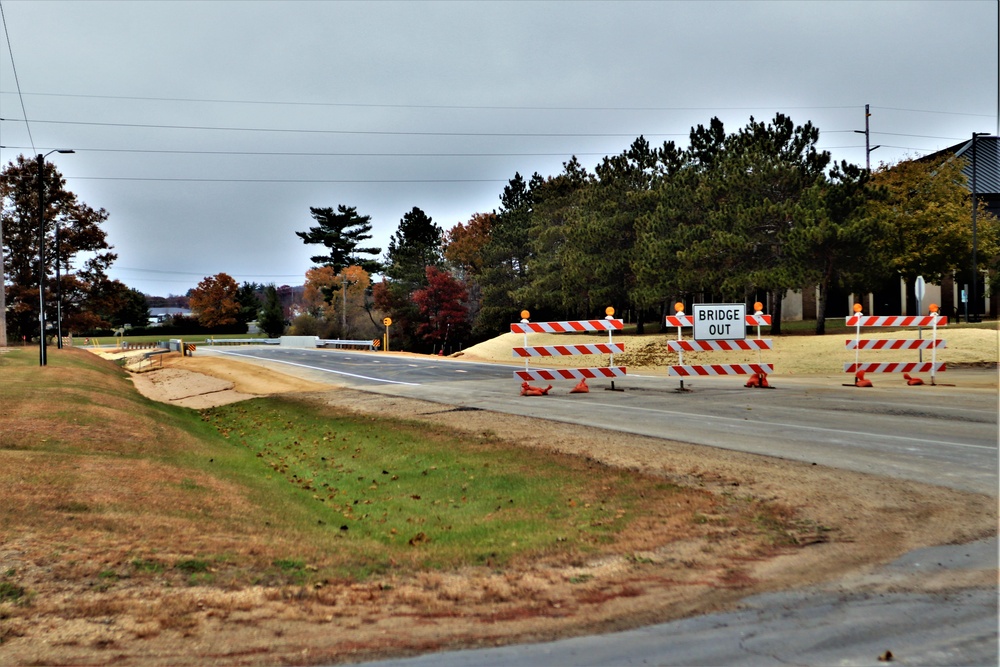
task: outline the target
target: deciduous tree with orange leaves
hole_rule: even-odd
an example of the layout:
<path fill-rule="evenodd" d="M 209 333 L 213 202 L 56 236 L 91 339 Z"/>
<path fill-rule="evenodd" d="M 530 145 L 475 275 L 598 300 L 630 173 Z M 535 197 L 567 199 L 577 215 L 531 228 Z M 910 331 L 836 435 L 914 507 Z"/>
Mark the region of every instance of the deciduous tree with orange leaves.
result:
<path fill-rule="evenodd" d="M 214 276 L 205 277 L 190 294 L 190 304 L 201 325 L 208 328 L 222 327 L 237 324 L 241 310 L 241 305 L 237 297 L 239 289 L 239 285 L 232 277 L 225 273 L 220 273 Z"/>

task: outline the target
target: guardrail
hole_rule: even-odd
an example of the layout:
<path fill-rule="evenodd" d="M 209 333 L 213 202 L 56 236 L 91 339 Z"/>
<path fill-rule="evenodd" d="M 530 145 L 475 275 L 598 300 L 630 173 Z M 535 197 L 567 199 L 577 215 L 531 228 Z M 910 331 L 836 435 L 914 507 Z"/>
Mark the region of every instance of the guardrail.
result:
<path fill-rule="evenodd" d="M 354 348 L 361 348 L 370 350 L 374 349 L 373 340 L 356 340 L 334 339 L 320 339 L 317 343 L 317 347 L 326 347 L 343 348 L 347 347 Z"/>
<path fill-rule="evenodd" d="M 280 344 L 280 339 L 270 338 L 206 338 L 205 345 L 228 345 L 251 344 L 259 344 L 276 345 Z"/>

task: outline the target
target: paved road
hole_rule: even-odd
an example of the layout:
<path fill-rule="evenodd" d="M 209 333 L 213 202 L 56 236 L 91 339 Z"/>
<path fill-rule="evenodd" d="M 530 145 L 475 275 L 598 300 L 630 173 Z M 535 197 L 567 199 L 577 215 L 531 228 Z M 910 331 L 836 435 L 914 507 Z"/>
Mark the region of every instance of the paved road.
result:
<path fill-rule="evenodd" d="M 520 397 L 512 366 L 343 352 L 272 349 L 217 350 L 257 363 L 276 364 L 305 377 L 380 393 L 557 420 L 804 461 L 998 495 L 998 423 L 996 371 L 959 371 L 938 379 L 957 386 L 907 387 L 892 376 L 878 377 L 872 390 L 841 386 L 845 376 L 803 379 L 775 377 L 776 389 L 746 390 L 735 377 L 686 381 L 688 392 L 678 392 L 678 379 L 629 375 L 608 392 L 610 382 L 592 382 L 589 395 L 567 395 L 570 383 L 562 382 L 549 397 Z M 998 587 L 937 591 L 932 582 L 942 570 L 988 573 L 995 579 L 998 565 L 997 537 L 966 545 L 950 545 L 915 551 L 878 570 L 828 584 L 744 599 L 737 611 L 701 616 L 619 633 L 537 644 L 431 654 L 409 659 L 371 663 L 373 667 L 511 667 L 517 665 L 616 666 L 635 665 L 877 665 L 887 650 L 900 665 L 998 665 Z"/>
<path fill-rule="evenodd" d="M 617 391 L 606 391 L 611 381 L 592 381 L 590 394 L 568 395 L 572 382 L 557 382 L 550 396 L 521 397 L 513 366 L 340 351 L 263 348 L 214 350 L 210 352 L 276 364 L 312 379 L 340 384 L 379 393 L 419 398 L 453 405 L 518 414 L 767 455 L 942 485 L 957 489 L 996 494 L 998 482 L 998 424 L 996 387 L 974 389 L 946 386 L 907 387 L 895 375 L 876 379 L 876 387 L 868 389 L 841 386 L 847 376 L 809 379 L 775 378 L 773 389 L 745 389 L 740 378 L 702 378 L 685 382 L 686 392 L 679 392 L 679 379 L 631 374 L 614 383 Z M 960 371 L 981 386 L 993 371 Z M 959 373 L 946 379 L 955 383 Z"/>
<path fill-rule="evenodd" d="M 891 651 L 893 665 L 994 666 L 998 664 L 996 589 L 966 589 L 939 593 L 891 592 L 866 587 L 862 581 L 747 597 L 736 611 L 706 615 L 612 634 L 574 638 L 553 642 L 431 654 L 415 658 L 366 663 L 367 667 L 472 667 L 557 666 L 592 667 L 723 665 L 774 667 L 793 665 L 882 665 L 878 658 Z M 891 579 L 900 589 L 944 569 L 965 570 L 988 569 L 997 567 L 997 541 L 993 539 L 970 544 L 923 549 L 904 556 L 868 578 Z"/>

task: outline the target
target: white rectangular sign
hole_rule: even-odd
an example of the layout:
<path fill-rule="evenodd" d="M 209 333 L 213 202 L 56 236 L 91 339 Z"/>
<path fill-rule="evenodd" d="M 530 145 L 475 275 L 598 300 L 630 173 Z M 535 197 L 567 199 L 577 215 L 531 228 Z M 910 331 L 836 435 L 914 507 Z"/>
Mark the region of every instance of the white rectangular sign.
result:
<path fill-rule="evenodd" d="M 693 304 L 693 336 L 695 340 L 734 340 L 746 338 L 746 304 Z"/>

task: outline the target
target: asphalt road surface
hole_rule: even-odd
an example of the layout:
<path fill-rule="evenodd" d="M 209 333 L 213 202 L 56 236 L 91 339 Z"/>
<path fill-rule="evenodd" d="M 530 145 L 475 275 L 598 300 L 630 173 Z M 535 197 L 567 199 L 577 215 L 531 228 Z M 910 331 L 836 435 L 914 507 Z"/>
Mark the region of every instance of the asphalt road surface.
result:
<path fill-rule="evenodd" d="M 746 389 L 736 377 L 687 379 L 683 393 L 678 379 L 630 374 L 616 382 L 591 380 L 589 394 L 569 395 L 570 381 L 556 382 L 550 396 L 521 397 L 513 366 L 340 351 L 248 348 L 209 351 L 292 371 L 301 377 L 380 393 L 567 422 L 809 462 L 998 496 L 998 399 L 995 370 L 962 370 L 938 376 L 939 386 L 906 387 L 897 376 L 876 376 L 873 389 L 842 386 L 849 377 L 773 378 L 773 389 Z M 966 545 L 950 545 L 915 551 L 870 574 L 809 588 L 746 598 L 737 611 L 700 616 L 619 633 L 534 644 L 441 653 L 369 664 L 373 667 L 508 667 L 523 665 L 621 666 L 633 665 L 881 665 L 889 650 L 895 663 L 909 665 L 998 665 L 998 605 L 997 586 L 923 593 L 921 582 L 944 570 L 997 571 L 998 545 L 996 537 Z M 898 593 L 872 593 L 867 581 L 898 583 Z"/>

